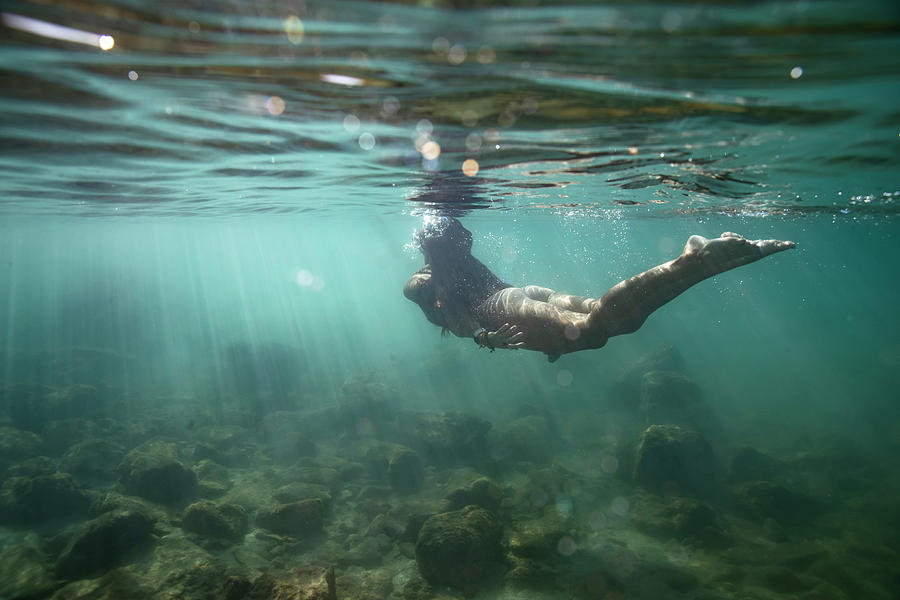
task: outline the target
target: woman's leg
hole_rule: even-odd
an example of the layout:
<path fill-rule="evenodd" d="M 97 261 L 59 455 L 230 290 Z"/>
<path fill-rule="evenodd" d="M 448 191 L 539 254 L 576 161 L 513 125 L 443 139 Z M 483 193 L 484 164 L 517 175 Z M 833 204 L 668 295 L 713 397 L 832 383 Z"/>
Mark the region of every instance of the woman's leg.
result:
<path fill-rule="evenodd" d="M 608 337 L 635 332 L 651 313 L 700 281 L 728 270 L 753 262 L 771 254 L 796 247 L 793 242 L 774 240 L 747 240 L 737 234 L 726 232 L 721 237 L 711 240 L 695 235 L 689 238 L 681 255 L 675 259 L 621 282 L 613 287 L 595 304 L 588 321 L 587 334 L 602 344 Z"/>
<path fill-rule="evenodd" d="M 586 314 L 590 313 L 597 301 L 593 298 L 589 298 L 567 294 L 560 294 L 551 289 L 540 286 L 532 285 L 528 285 L 523 288 L 525 295 L 534 300 L 542 302 L 547 302 L 563 310 Z"/>

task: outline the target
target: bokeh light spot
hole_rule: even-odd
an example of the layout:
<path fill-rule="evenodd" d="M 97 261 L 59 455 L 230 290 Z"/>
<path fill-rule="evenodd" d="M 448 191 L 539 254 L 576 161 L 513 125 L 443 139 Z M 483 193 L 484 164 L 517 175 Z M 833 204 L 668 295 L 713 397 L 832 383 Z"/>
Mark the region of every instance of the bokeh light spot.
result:
<path fill-rule="evenodd" d="M 441 151 L 441 147 L 437 142 L 433 141 L 426 141 L 422 146 L 420 151 L 423 157 L 428 160 L 432 160 L 437 159 L 440 155 Z"/>
<path fill-rule="evenodd" d="M 573 538 L 569 536 L 564 536 L 559 539 L 557 545 L 557 549 L 560 555 L 567 557 L 573 555 L 577 548 L 577 545 Z"/>
<path fill-rule="evenodd" d="M 296 45 L 302 42 L 304 35 L 304 27 L 300 18 L 294 14 L 285 19 L 284 25 L 284 29 L 288 39 L 292 44 Z"/>
<path fill-rule="evenodd" d="M 607 455 L 602 457 L 600 465 L 602 470 L 606 473 L 613 474 L 618 471 L 619 465 L 619 461 L 615 456 Z"/>
<path fill-rule="evenodd" d="M 368 132 L 365 132 L 359 136 L 358 142 L 360 147 L 364 150 L 372 150 L 376 144 L 376 140 L 374 135 Z"/>
<path fill-rule="evenodd" d="M 318 292 L 324 288 L 324 282 L 322 278 L 306 269 L 300 269 L 296 275 L 295 280 L 298 286 Z"/>
<path fill-rule="evenodd" d="M 132 70 L 130 70 L 127 75 L 128 77 L 131 81 L 135 81 L 139 79 L 139 75 L 136 71 Z"/>
<path fill-rule="evenodd" d="M 479 169 L 479 165 L 477 161 L 471 158 L 464 161 L 462 165 L 462 171 L 466 176 L 473 177 L 478 173 Z"/>
<path fill-rule="evenodd" d="M 479 63 L 484 64 L 489 64 L 495 61 L 496 56 L 495 52 L 491 47 L 487 46 L 483 46 L 478 49 L 476 55 L 476 59 Z"/>
<path fill-rule="evenodd" d="M 466 60 L 467 54 L 466 48 L 461 44 L 454 44 L 449 50 L 447 54 L 447 60 L 452 64 L 457 65 L 462 63 Z"/>
<path fill-rule="evenodd" d="M 98 39 L 98 44 L 101 50 L 107 51 L 113 48 L 115 44 L 114 37 L 107 35 L 101 35 Z"/>
<path fill-rule="evenodd" d="M 790 70 L 790 77 L 793 79 L 799 79 L 803 74 L 803 68 L 799 66 L 796 66 Z"/>
<path fill-rule="evenodd" d="M 422 119 L 418 121 L 416 126 L 416 130 L 419 134 L 426 135 L 430 135 L 433 131 L 433 124 L 427 119 Z"/>
<path fill-rule="evenodd" d="M 354 133 L 359 129 L 360 125 L 360 120 L 355 114 L 349 114 L 344 117 L 342 125 L 345 130 L 349 133 Z"/>
<path fill-rule="evenodd" d="M 266 99 L 265 106 L 267 111 L 272 115 L 276 116 L 280 115 L 284 112 L 285 108 L 285 102 L 281 97 L 277 96 L 271 96 Z"/>
<path fill-rule="evenodd" d="M 446 38 L 442 37 L 438 37 L 433 40 L 432 44 L 432 48 L 435 53 L 441 55 L 448 54 L 450 47 L 450 42 Z"/>
<path fill-rule="evenodd" d="M 617 497 L 612 500 L 610 507 L 610 512 L 615 515 L 621 517 L 625 517 L 628 513 L 630 508 L 630 504 L 626 497 Z"/>

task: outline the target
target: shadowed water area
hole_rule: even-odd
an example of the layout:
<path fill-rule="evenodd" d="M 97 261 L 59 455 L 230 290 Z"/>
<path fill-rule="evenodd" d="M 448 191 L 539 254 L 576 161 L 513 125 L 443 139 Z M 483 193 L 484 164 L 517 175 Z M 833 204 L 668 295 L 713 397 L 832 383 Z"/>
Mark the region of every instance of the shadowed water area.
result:
<path fill-rule="evenodd" d="M 3 2 L 0 14 L 0 598 L 20 600 L 93 598 L 386 600 L 885 599 L 900 597 L 900 495 L 899 318 L 900 14 L 895 2 L 607 2 L 129 2 Z M 797 248 L 704 280 L 654 313 L 638 331 L 550 362 L 541 352 L 482 348 L 470 338 L 447 335 L 401 292 L 424 262 L 413 232 L 441 217 L 455 217 L 472 235 L 472 252 L 500 281 L 598 298 L 618 282 L 678 256 L 690 235 L 793 240 Z"/>

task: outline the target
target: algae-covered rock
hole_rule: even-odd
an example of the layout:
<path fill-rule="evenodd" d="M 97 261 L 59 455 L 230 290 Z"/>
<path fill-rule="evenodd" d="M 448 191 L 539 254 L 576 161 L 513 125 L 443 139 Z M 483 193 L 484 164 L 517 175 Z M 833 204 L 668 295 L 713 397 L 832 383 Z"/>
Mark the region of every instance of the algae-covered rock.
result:
<path fill-rule="evenodd" d="M 36 535 L 30 534 L 23 542 L 9 546 L 0 552 L 0 598 L 14 600 L 46 597 L 57 585 L 53 574 L 37 539 Z"/>
<path fill-rule="evenodd" d="M 178 459 L 175 444 L 160 442 L 151 442 L 133 450 L 127 454 L 118 467 L 119 482 L 127 492 L 157 502 L 170 504 L 190 500 L 196 496 L 198 487 L 196 474 L 181 463 Z"/>
<path fill-rule="evenodd" d="M 639 410 L 641 382 L 645 374 L 655 371 L 682 372 L 685 365 L 683 357 L 676 347 L 670 344 L 663 344 L 647 354 L 637 359 L 623 369 L 621 374 L 611 387 L 611 400 L 617 407 L 635 416 Z"/>
<path fill-rule="evenodd" d="M 273 508 L 259 510 L 256 515 L 256 524 L 275 533 L 297 537 L 307 537 L 320 533 L 324 523 L 324 505 L 321 499 L 315 498 L 277 506 Z"/>
<path fill-rule="evenodd" d="M 258 599 L 277 600 L 337 600 L 334 568 L 312 565 L 305 565 L 286 572 L 263 573 L 251 585 L 247 598 L 254 600 Z"/>
<path fill-rule="evenodd" d="M 468 487 L 459 488 L 449 493 L 447 497 L 447 507 L 449 511 L 458 510 L 469 505 L 476 505 L 495 513 L 499 508 L 504 496 L 504 488 L 488 478 L 482 477 L 472 482 Z"/>
<path fill-rule="evenodd" d="M 293 465 L 282 473 L 281 479 L 286 482 L 299 482 L 326 486 L 328 489 L 335 489 L 341 478 L 341 472 L 335 466 L 319 458 L 304 457 L 300 459 Z"/>
<path fill-rule="evenodd" d="M 638 493 L 628 516 L 638 528 L 651 535 L 662 537 L 669 537 L 698 546 L 719 547 L 727 545 L 732 542 L 731 537 L 714 509 L 709 505 L 690 497 L 678 497 L 668 498 L 642 493 Z"/>
<path fill-rule="evenodd" d="M 653 370 L 644 374 L 641 381 L 639 409 L 646 425 L 656 425 L 673 424 L 703 432 L 708 435 L 718 433 L 719 425 L 712 411 L 702 398 L 700 387 L 692 379 L 678 372 Z"/>
<path fill-rule="evenodd" d="M 434 515 L 425 521 L 419 533 L 415 548 L 416 562 L 423 577 L 431 583 L 467 589 L 480 583 L 496 565 L 502 555 L 501 541 L 502 527 L 494 516 L 483 508 L 470 506 L 460 510 Z"/>
<path fill-rule="evenodd" d="M 46 449 L 49 455 L 54 456 L 61 455 L 72 446 L 86 439 L 108 439 L 111 435 L 109 423 L 82 418 L 69 418 L 65 419 L 55 419 L 46 423 L 41 434 Z"/>
<path fill-rule="evenodd" d="M 35 433 L 11 427 L 0 427 L 0 477 L 9 466 L 34 457 L 40 456 L 44 450 L 43 442 Z"/>
<path fill-rule="evenodd" d="M 732 506 L 734 510 L 752 518 L 761 519 L 771 518 L 782 525 L 799 526 L 811 524 L 823 513 L 824 507 L 819 501 L 805 494 L 791 490 L 781 485 L 763 481 L 744 483 L 735 487 L 732 492 Z"/>
<path fill-rule="evenodd" d="M 85 384 L 73 383 L 61 387 L 39 386 L 20 387 L 17 392 L 11 394 L 9 398 L 9 413 L 13 424 L 21 429 L 37 432 L 41 432 L 46 424 L 52 420 L 79 418 L 99 418 L 107 413 L 108 392 L 105 388 Z"/>
<path fill-rule="evenodd" d="M 154 590 L 141 579 L 139 575 L 126 568 L 115 568 L 96 578 L 89 578 L 73 581 L 58 590 L 51 596 L 49 600 L 150 600 L 159 597 L 154 594 Z"/>
<path fill-rule="evenodd" d="M 414 413 L 404 414 L 399 417 L 401 436 L 405 439 L 408 446 L 419 452 L 426 462 L 440 466 L 479 465 L 489 456 L 486 435 L 491 427 L 490 423 L 482 419 L 460 412 L 446 412 L 437 414 L 422 414 Z"/>
<path fill-rule="evenodd" d="M 232 504 L 214 502 L 203 500 L 190 505 L 186 508 L 182 518 L 182 528 L 186 530 L 208 538 L 232 541 L 240 541 L 246 533 L 248 526 L 248 517 L 246 511 L 240 506 Z"/>
<path fill-rule="evenodd" d="M 69 579 L 82 579 L 123 562 L 150 539 L 155 521 L 146 513 L 135 511 L 111 511 L 87 522 L 76 532 L 58 559 L 55 570 L 59 576 Z"/>
<path fill-rule="evenodd" d="M 26 477 L 31 478 L 44 475 L 51 475 L 57 471 L 55 464 L 49 457 L 43 456 L 39 456 L 30 458 L 9 467 L 6 471 L 4 480 L 9 478 L 18 477 Z"/>
<path fill-rule="evenodd" d="M 204 498 L 216 498 L 226 493 L 233 485 L 227 468 L 215 462 L 208 459 L 203 459 L 192 468 L 198 479 L 198 494 Z"/>
<path fill-rule="evenodd" d="M 395 575 L 392 569 L 370 569 L 359 566 L 351 566 L 341 571 L 339 586 L 342 598 L 351 598 L 355 600 L 383 600 L 390 597 L 395 597 L 391 593 L 394 586 L 392 580 Z"/>
<path fill-rule="evenodd" d="M 119 464 L 125 453 L 122 447 L 103 439 L 88 439 L 73 445 L 63 456 L 60 462 L 60 469 L 74 475 L 78 480 L 86 482 L 102 482 L 113 478 L 116 470 L 115 465 Z"/>
<path fill-rule="evenodd" d="M 717 492 L 717 465 L 711 446 L 699 433 L 675 425 L 651 425 L 642 434 L 638 445 L 633 473 L 635 481 L 654 492 L 670 495 L 694 495 L 701 498 L 713 498 Z"/>
<path fill-rule="evenodd" d="M 422 462 L 417 453 L 408 448 L 398 446 L 391 454 L 388 460 L 387 476 L 392 488 L 397 491 L 407 493 L 418 491 L 423 486 L 425 474 Z"/>
<path fill-rule="evenodd" d="M 91 494 L 76 485 L 71 475 L 63 472 L 32 477 L 14 477 L 5 481 L 0 489 L 0 522 L 15 525 L 31 525 L 53 518 L 86 514 L 92 502 Z"/>
<path fill-rule="evenodd" d="M 295 482 L 277 488 L 274 493 L 274 497 L 279 503 L 288 504 L 303 500 L 314 499 L 318 499 L 322 501 L 326 511 L 332 502 L 332 497 L 328 487 L 318 484 L 314 484 Z"/>
<path fill-rule="evenodd" d="M 531 559 L 542 559 L 553 558 L 566 553 L 566 544 L 574 548 L 574 541 L 569 534 L 569 528 L 566 520 L 554 511 L 550 511 L 541 518 L 524 521 L 518 521 L 513 524 L 509 540 L 509 549 L 515 556 Z"/>

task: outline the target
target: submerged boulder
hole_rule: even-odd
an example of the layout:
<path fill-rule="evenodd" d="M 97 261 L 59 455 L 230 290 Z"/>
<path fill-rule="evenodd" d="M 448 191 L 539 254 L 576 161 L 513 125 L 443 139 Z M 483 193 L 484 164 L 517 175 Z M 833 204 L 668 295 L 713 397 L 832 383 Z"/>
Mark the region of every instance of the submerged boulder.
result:
<path fill-rule="evenodd" d="M 115 465 L 119 464 L 125 453 L 122 447 L 103 439 L 88 439 L 73 445 L 63 456 L 60 463 L 61 470 L 71 473 L 79 480 L 85 482 L 102 482 L 114 478 L 116 470 Z"/>
<path fill-rule="evenodd" d="M 807 495 L 767 481 L 756 481 L 738 485 L 733 489 L 731 499 L 733 508 L 738 512 L 755 519 L 773 519 L 782 525 L 793 526 L 800 526 L 812 524 L 824 511 L 824 505 L 817 500 Z"/>
<path fill-rule="evenodd" d="M 11 427 L 0 427 L 0 477 L 9 466 L 21 461 L 42 455 L 44 449 L 42 441 L 35 433 Z"/>
<path fill-rule="evenodd" d="M 208 498 L 212 498 L 220 496 L 227 492 L 233 485 L 227 468 L 217 463 L 207 459 L 203 459 L 196 464 L 192 469 L 197 476 L 198 480 L 198 493 L 201 497 Z"/>
<path fill-rule="evenodd" d="M 501 545 L 502 527 L 491 513 L 480 507 L 469 506 L 464 509 L 435 515 L 427 519 L 420 529 L 415 548 L 415 556 L 420 573 L 429 583 L 467 589 L 475 586 L 484 579 L 502 558 L 502 549 Z"/>
<path fill-rule="evenodd" d="M 9 599 L 19 599 L 44 598 L 57 586 L 49 564 L 35 534 L 30 534 L 23 542 L 7 547 L 0 552 L 0 598 Z"/>
<path fill-rule="evenodd" d="M 275 533 L 296 537 L 307 537 L 320 533 L 324 523 L 324 505 L 321 499 L 315 498 L 286 504 L 282 504 L 270 509 L 261 509 L 257 512 L 256 519 L 257 524 Z"/>
<path fill-rule="evenodd" d="M 392 488 L 400 492 L 409 493 L 417 491 L 422 487 L 424 481 L 425 473 L 422 462 L 418 455 L 410 449 L 401 446 L 394 449 L 388 460 L 387 475 Z"/>
<path fill-rule="evenodd" d="M 646 425 L 674 424 L 706 433 L 708 435 L 718 432 L 719 427 L 713 412 L 703 399 L 699 385 L 687 376 L 677 372 L 655 370 L 646 373 L 641 380 L 640 393 L 640 412 Z"/>
<path fill-rule="evenodd" d="M 642 433 L 637 449 L 633 474 L 635 481 L 654 492 L 670 495 L 692 495 L 702 498 L 713 498 L 717 491 L 717 465 L 711 446 L 699 433 L 675 425 L 651 425 Z"/>
<path fill-rule="evenodd" d="M 49 421 L 53 420 L 77 418 L 98 418 L 106 415 L 109 393 L 105 388 L 84 384 L 73 383 L 62 387 L 39 386 L 18 386 L 9 397 L 9 411 L 11 420 L 15 426 L 29 431 L 40 432 Z"/>
<path fill-rule="evenodd" d="M 90 507 L 92 500 L 91 494 L 77 486 L 70 475 L 65 472 L 31 477 L 13 477 L 5 481 L 0 491 L 0 522 L 17 525 L 30 525 L 54 518 L 86 514 Z"/>
<path fill-rule="evenodd" d="M 409 413 L 399 416 L 399 428 L 408 446 L 416 450 L 428 462 L 442 467 L 466 465 L 480 465 L 489 454 L 486 434 L 492 427 L 488 421 L 460 412 L 445 412 L 436 414 Z"/>
<path fill-rule="evenodd" d="M 476 505 L 495 513 L 499 508 L 505 493 L 503 487 L 488 478 L 482 477 L 472 482 L 468 487 L 459 488 L 450 492 L 446 498 L 449 510 L 457 510 L 470 505 Z"/>
<path fill-rule="evenodd" d="M 239 505 L 220 503 L 203 500 L 188 506 L 182 517 L 182 528 L 205 537 L 230 541 L 240 541 L 246 533 L 248 526 L 248 517 L 246 511 Z"/>
<path fill-rule="evenodd" d="M 640 399 L 640 390 L 643 378 L 648 373 L 655 371 L 680 372 L 684 370 L 684 359 L 676 347 L 670 344 L 663 344 L 647 354 L 639 358 L 625 368 L 619 377 L 612 385 L 612 396 L 614 404 L 619 408 L 633 414 L 637 412 Z"/>
<path fill-rule="evenodd" d="M 236 600 L 240 598 L 283 600 L 337 600 L 334 568 L 311 565 L 306 565 L 286 572 L 267 572 L 262 574 L 253 582 L 245 596 L 228 596 L 226 600 Z M 249 587 L 241 584 L 232 586 L 236 591 Z"/>
<path fill-rule="evenodd" d="M 87 522 L 77 531 L 61 554 L 56 565 L 56 574 L 67 579 L 82 579 L 119 564 L 150 539 L 155 521 L 147 514 L 137 511 L 122 510 L 104 513 L 95 519 Z"/>
<path fill-rule="evenodd" d="M 731 542 L 731 537 L 716 511 L 712 506 L 693 498 L 687 497 L 662 498 L 651 494 L 639 493 L 628 516 L 638 528 L 650 535 L 661 537 L 669 537 L 698 546 L 711 547 L 728 546 Z"/>
<path fill-rule="evenodd" d="M 119 482 L 127 492 L 152 501 L 169 504 L 190 500 L 197 495 L 198 483 L 196 474 L 185 466 L 178 460 L 176 447 L 174 443 L 151 442 L 133 450 L 126 455 L 118 467 Z"/>

